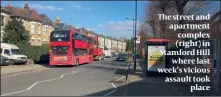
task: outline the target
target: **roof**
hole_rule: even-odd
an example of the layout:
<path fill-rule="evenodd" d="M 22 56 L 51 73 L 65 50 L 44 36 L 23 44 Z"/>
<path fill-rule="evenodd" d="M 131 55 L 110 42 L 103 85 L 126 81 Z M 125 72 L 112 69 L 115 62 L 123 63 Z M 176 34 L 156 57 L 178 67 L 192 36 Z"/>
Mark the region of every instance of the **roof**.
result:
<path fill-rule="evenodd" d="M 56 28 L 59 28 L 53 20 L 51 20 L 52 25 Z"/>
<path fill-rule="evenodd" d="M 74 30 L 76 30 L 74 29 L 76 28 L 71 25 L 67 25 L 69 29 Z"/>
<path fill-rule="evenodd" d="M 41 17 L 35 9 L 31 10 L 28 10 L 28 11 L 23 8 L 15 7 L 14 7 L 9 4 L 7 6 L 3 7 L 3 8 L 8 10 L 11 14 L 9 15 L 13 16 L 17 16 L 28 19 L 33 20 L 39 21 L 43 21 L 42 17 Z M 26 3 L 25 6 L 28 6 Z"/>
<path fill-rule="evenodd" d="M 64 23 L 60 23 L 55 25 L 57 26 L 57 27 L 62 30 L 69 30 L 68 26 L 66 26 L 68 25 Z"/>
<path fill-rule="evenodd" d="M 41 16 L 43 20 L 43 24 L 46 25 L 50 25 L 56 27 L 54 28 L 58 28 L 55 24 L 54 22 L 53 24 L 53 21 L 49 19 L 49 17 L 45 14 L 40 14 L 40 16 Z"/>
<path fill-rule="evenodd" d="M 31 10 L 27 11 L 29 12 L 26 11 L 24 11 L 30 15 L 30 19 L 43 22 L 43 19 L 38 13 L 35 9 Z"/>
<path fill-rule="evenodd" d="M 1 12 L 8 13 L 10 13 L 10 11 L 5 8 L 2 8 L 1 6 Z"/>
<path fill-rule="evenodd" d="M 14 49 L 19 49 L 19 47 L 13 44 L 5 43 L 1 43 L 1 48 L 5 48 Z"/>
<path fill-rule="evenodd" d="M 43 20 L 43 24 L 46 25 L 52 25 L 52 24 L 50 20 L 46 14 L 40 14 L 40 15 Z"/>
<path fill-rule="evenodd" d="M 17 8 L 10 5 L 3 7 L 4 8 L 8 10 L 11 14 L 9 15 L 14 16 L 18 16 L 23 18 L 27 18 L 28 19 L 29 18 L 29 14 L 25 14 L 27 13 L 21 8 Z"/>

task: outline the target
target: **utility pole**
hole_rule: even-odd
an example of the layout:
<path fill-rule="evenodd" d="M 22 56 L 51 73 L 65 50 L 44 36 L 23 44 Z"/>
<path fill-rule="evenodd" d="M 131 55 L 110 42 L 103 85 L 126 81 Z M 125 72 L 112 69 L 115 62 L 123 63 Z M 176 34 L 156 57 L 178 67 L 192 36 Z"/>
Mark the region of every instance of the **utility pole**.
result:
<path fill-rule="evenodd" d="M 134 57 L 134 71 L 136 71 L 136 33 L 137 29 L 136 31 L 137 25 L 137 0 L 135 2 L 135 31 L 134 35 L 135 33 L 134 37 L 135 35 L 134 40 L 134 54 L 135 52 Z"/>

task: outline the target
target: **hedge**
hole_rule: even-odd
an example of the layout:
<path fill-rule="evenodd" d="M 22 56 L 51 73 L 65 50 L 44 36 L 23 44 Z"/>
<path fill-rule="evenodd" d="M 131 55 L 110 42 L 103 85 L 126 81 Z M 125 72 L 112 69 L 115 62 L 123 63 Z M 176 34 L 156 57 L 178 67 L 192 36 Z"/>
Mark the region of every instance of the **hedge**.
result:
<path fill-rule="evenodd" d="M 49 53 L 48 55 L 49 50 L 49 46 L 48 44 L 44 44 L 41 46 L 31 46 L 27 44 L 21 44 L 19 45 L 20 49 L 20 52 L 28 57 L 28 59 L 31 59 L 35 62 L 45 62 L 49 61 Z"/>

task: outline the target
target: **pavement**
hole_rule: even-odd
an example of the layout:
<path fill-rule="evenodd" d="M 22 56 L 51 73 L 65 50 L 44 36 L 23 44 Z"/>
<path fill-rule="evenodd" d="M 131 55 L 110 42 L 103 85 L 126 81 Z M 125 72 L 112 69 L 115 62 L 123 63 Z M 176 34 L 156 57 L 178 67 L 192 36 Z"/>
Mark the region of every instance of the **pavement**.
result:
<path fill-rule="evenodd" d="M 111 81 L 116 80 L 123 79 L 124 73 L 125 72 L 117 72 L 121 69 L 126 69 L 127 65 L 123 62 L 118 62 L 114 61 L 114 58 L 110 58 L 100 61 L 96 61 L 92 63 L 88 64 L 81 65 L 77 67 L 61 67 L 47 66 L 43 66 L 43 67 L 48 69 L 43 69 L 28 71 L 25 73 L 18 73 L 7 75 L 1 78 L 1 96 L 102 96 L 111 94 L 121 83 L 115 84 L 111 83 Z"/>
<path fill-rule="evenodd" d="M 156 76 L 150 76 L 146 77 L 144 73 L 145 72 L 143 66 L 144 64 L 143 60 L 137 60 L 137 69 L 135 73 L 133 70 L 133 66 L 131 66 L 130 71 L 128 75 L 128 79 L 127 83 L 118 87 L 117 86 L 117 91 L 116 91 L 109 96 L 198 96 L 205 95 L 201 92 L 194 92 L 192 93 L 188 90 L 190 90 L 190 86 L 188 84 L 182 83 L 166 83 L 165 81 L 165 77 L 161 76 L 162 77 Z M 142 63 L 143 65 L 141 65 Z"/>
<path fill-rule="evenodd" d="M 41 69 L 45 69 L 45 67 L 41 65 L 35 64 L 28 64 L 24 65 L 15 65 L 1 66 L 1 76 L 7 75 L 10 74 L 22 72 L 29 71 L 37 70 Z"/>

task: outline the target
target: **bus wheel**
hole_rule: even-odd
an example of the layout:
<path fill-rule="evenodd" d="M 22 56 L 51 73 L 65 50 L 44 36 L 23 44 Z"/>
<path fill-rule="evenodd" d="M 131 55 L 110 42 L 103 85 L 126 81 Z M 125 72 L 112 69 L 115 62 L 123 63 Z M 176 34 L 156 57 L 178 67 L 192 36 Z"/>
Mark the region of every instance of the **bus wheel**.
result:
<path fill-rule="evenodd" d="M 77 58 L 76 62 L 76 66 L 79 66 L 79 60 Z"/>

